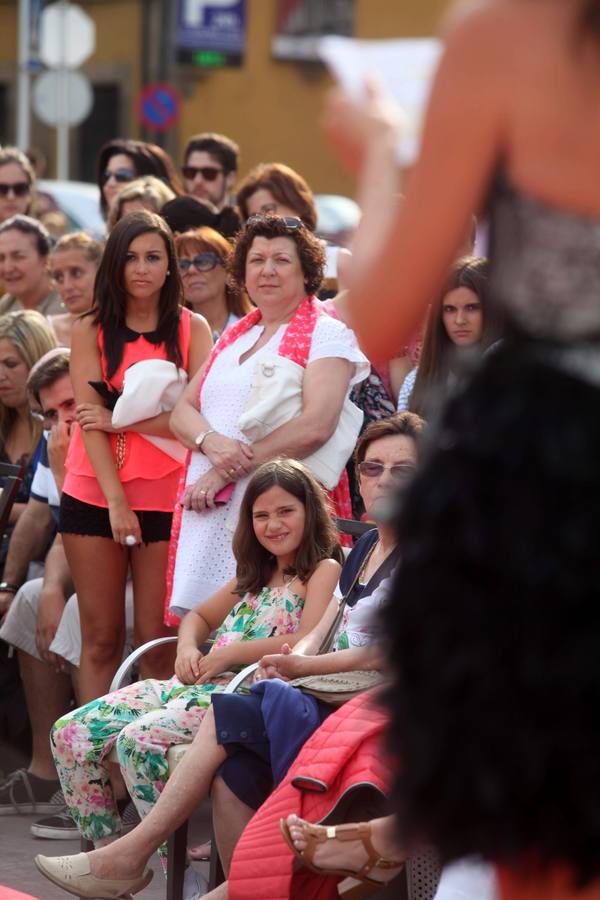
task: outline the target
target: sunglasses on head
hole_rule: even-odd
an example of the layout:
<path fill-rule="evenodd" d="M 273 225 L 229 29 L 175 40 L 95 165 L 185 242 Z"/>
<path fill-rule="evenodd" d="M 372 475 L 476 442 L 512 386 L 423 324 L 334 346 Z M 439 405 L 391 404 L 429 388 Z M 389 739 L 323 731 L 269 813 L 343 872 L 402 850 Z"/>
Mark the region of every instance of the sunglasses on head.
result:
<path fill-rule="evenodd" d="M 223 265 L 223 263 L 216 253 L 208 251 L 197 255 L 191 259 L 179 259 L 179 265 L 182 275 L 186 275 L 193 265 L 200 272 L 212 271 L 218 265 Z"/>
<path fill-rule="evenodd" d="M 0 183 L 0 197 L 4 197 L 8 196 L 9 192 L 12 192 L 15 197 L 22 197 L 26 195 L 30 192 L 30 186 L 28 182 L 18 182 L 12 184 Z"/>
<path fill-rule="evenodd" d="M 224 168 L 205 166 L 201 167 L 187 166 L 183 166 L 182 171 L 185 179 L 190 181 L 194 180 L 197 174 L 201 174 L 203 179 L 208 182 L 211 182 L 216 180 L 219 174 L 224 172 Z"/>
<path fill-rule="evenodd" d="M 246 219 L 244 225 L 248 225 L 257 222 L 263 221 L 282 220 L 287 229 L 293 231 L 305 227 L 304 224 L 300 218 L 287 216 L 283 217 L 271 214 L 267 215 L 260 213 L 252 215 Z"/>
<path fill-rule="evenodd" d="M 122 169 L 110 170 L 106 170 L 102 173 L 101 180 L 101 184 L 104 185 L 109 181 L 112 176 L 118 183 L 125 183 L 133 181 L 136 177 L 136 173 L 130 169 L 120 168 Z"/>
<path fill-rule="evenodd" d="M 404 481 L 412 477 L 415 471 L 415 466 L 411 464 L 399 464 L 390 466 L 386 466 L 382 463 L 375 461 L 363 461 L 358 465 L 358 469 L 362 477 L 371 478 L 380 477 L 386 469 L 389 471 L 393 479 L 397 481 Z"/>

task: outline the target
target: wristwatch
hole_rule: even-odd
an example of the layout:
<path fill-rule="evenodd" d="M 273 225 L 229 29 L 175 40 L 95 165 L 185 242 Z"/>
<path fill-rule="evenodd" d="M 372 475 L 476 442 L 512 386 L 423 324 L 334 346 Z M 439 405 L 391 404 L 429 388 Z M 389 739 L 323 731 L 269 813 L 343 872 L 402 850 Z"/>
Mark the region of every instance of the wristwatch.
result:
<path fill-rule="evenodd" d="M 19 586 L 8 582 L 2 581 L 0 584 L 0 592 L 5 592 L 13 594 L 17 593 L 19 589 Z"/>
<path fill-rule="evenodd" d="M 198 450 L 201 450 L 203 443 L 207 436 L 213 433 L 216 433 L 215 430 L 210 427 L 203 431 L 196 437 L 194 442 Z"/>

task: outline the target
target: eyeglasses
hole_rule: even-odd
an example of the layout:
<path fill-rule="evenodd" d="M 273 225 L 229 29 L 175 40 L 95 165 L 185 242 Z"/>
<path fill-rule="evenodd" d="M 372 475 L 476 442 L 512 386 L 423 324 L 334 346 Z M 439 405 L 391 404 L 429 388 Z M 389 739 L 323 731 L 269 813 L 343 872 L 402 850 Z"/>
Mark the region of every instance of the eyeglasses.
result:
<path fill-rule="evenodd" d="M 411 464 L 400 464 L 388 466 L 376 461 L 364 461 L 358 464 L 358 470 L 363 477 L 370 478 L 376 478 L 381 476 L 384 471 L 389 471 L 393 479 L 397 481 L 404 481 L 411 478 L 417 468 Z"/>
<path fill-rule="evenodd" d="M 305 226 L 302 220 L 296 217 L 282 217 L 271 214 L 267 215 L 260 213 L 256 213 L 247 218 L 244 224 L 246 226 L 255 222 L 265 221 L 266 222 L 276 220 L 282 221 L 288 230 L 293 231 L 305 227 Z"/>
<path fill-rule="evenodd" d="M 133 170 L 124 168 L 113 170 L 106 170 L 102 173 L 100 181 L 103 186 L 109 181 L 112 176 L 118 183 L 127 183 L 132 181 L 136 178 L 136 174 Z"/>
<path fill-rule="evenodd" d="M 193 265 L 199 272 L 205 272 L 213 270 L 218 265 L 224 264 L 215 252 L 207 251 L 196 256 L 191 259 L 184 258 L 179 260 L 179 265 L 182 275 L 188 274 Z"/>
<path fill-rule="evenodd" d="M 224 168 L 205 166 L 201 167 L 187 166 L 183 166 L 182 172 L 186 180 L 193 181 L 198 174 L 201 174 L 203 179 L 208 182 L 211 182 L 216 180 L 219 174 L 224 172 Z"/>
<path fill-rule="evenodd" d="M 28 182 L 18 182 L 12 184 L 4 183 L 0 183 L 0 197 L 6 197 L 11 191 L 15 197 L 22 197 L 26 195 L 30 192 L 30 186 Z"/>

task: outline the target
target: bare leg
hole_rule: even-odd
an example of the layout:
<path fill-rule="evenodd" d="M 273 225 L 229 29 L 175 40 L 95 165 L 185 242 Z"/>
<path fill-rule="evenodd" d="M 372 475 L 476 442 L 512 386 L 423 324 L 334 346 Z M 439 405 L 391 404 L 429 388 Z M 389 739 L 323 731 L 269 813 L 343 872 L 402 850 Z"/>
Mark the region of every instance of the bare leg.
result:
<path fill-rule="evenodd" d="M 175 630 L 163 624 L 164 603 L 166 592 L 166 576 L 168 549 L 168 542 L 162 541 L 135 547 L 130 554 L 133 584 L 135 620 L 135 642 L 137 646 L 155 638 L 175 634 Z M 174 643 L 162 646 L 144 655 L 140 661 L 140 678 L 168 679 L 173 675 L 176 643 Z"/>
<path fill-rule="evenodd" d="M 329 870 L 358 871 L 368 859 L 368 855 L 360 839 L 343 841 L 331 837 L 322 843 L 317 843 L 311 862 L 325 872 Z M 383 859 L 394 860 L 402 861 L 406 856 L 399 843 L 395 828 L 395 816 L 370 820 L 370 838 L 374 849 Z M 295 815 L 291 815 L 286 819 L 294 845 L 299 852 L 305 851 L 308 844 L 300 819 Z M 397 874 L 398 869 L 382 869 L 374 868 L 370 874 L 371 878 L 386 882 Z"/>
<path fill-rule="evenodd" d="M 220 885 L 212 891 L 204 895 L 203 900 L 227 900 L 228 896 L 228 885 L 227 881 Z"/>
<path fill-rule="evenodd" d="M 79 681 L 80 702 L 84 704 L 108 692 L 111 680 L 121 661 L 125 634 L 124 594 L 128 562 L 128 554 L 126 549 L 108 538 L 63 534 L 63 544 L 77 593 L 81 624 L 82 640 Z"/>
<path fill-rule="evenodd" d="M 32 732 L 32 756 L 28 771 L 43 779 L 54 780 L 58 778 L 50 748 L 49 735 L 52 725 L 68 710 L 72 690 L 69 675 L 57 673 L 55 667 L 19 649 L 18 654 L 20 672 L 23 683 Z"/>
<path fill-rule="evenodd" d="M 239 800 L 222 779 L 218 776 L 213 783 L 211 794 L 212 800 L 213 824 L 217 846 L 224 872 L 228 876 L 234 849 L 245 827 L 256 811 Z"/>
<path fill-rule="evenodd" d="M 188 818 L 200 801 L 208 795 L 215 773 L 226 757 L 225 749 L 217 743 L 213 710 L 211 705 L 205 716 L 191 746 L 167 782 L 157 803 L 137 827 L 107 847 L 88 853 L 92 874 L 100 878 L 127 878 L 141 875 L 150 857 L 175 829 Z"/>

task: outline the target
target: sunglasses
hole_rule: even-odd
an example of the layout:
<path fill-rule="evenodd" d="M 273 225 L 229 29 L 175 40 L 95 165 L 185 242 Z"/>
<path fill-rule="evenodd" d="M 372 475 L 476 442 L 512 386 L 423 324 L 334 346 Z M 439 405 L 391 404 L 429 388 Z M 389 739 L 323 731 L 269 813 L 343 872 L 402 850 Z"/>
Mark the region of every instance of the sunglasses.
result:
<path fill-rule="evenodd" d="M 363 461 L 357 466 L 361 476 L 368 478 L 373 478 L 380 477 L 385 470 L 389 471 L 393 479 L 397 481 L 404 481 L 410 478 L 414 474 L 416 466 L 409 464 L 400 464 L 388 466 L 376 461 Z"/>
<path fill-rule="evenodd" d="M 215 181 L 220 173 L 224 173 L 224 169 L 220 167 L 210 167 L 206 166 L 200 167 L 188 166 L 184 166 L 182 170 L 185 180 L 193 181 L 198 174 L 202 175 L 203 180 L 210 182 Z"/>
<path fill-rule="evenodd" d="M 218 265 L 223 265 L 223 263 L 216 253 L 208 251 L 195 256 L 191 259 L 179 259 L 179 265 L 182 275 L 186 275 L 193 265 L 199 272 L 205 272 L 213 270 Z"/>
<path fill-rule="evenodd" d="M 136 174 L 132 169 L 120 168 L 122 169 L 110 170 L 106 170 L 102 173 L 100 181 L 103 186 L 109 181 L 112 176 L 118 183 L 127 183 L 132 181 L 136 178 Z"/>
<path fill-rule="evenodd" d="M 293 231 L 305 227 L 301 219 L 294 217 L 282 217 L 274 215 L 267 215 L 260 213 L 256 213 L 247 218 L 244 224 L 246 226 L 254 223 L 263 221 L 267 222 L 275 219 L 283 221 L 284 224 L 288 230 Z"/>
<path fill-rule="evenodd" d="M 23 197 L 30 192 L 30 186 L 28 182 L 19 182 L 11 184 L 0 183 L 0 197 L 4 197 L 8 196 L 9 192 L 12 192 L 15 197 Z"/>

